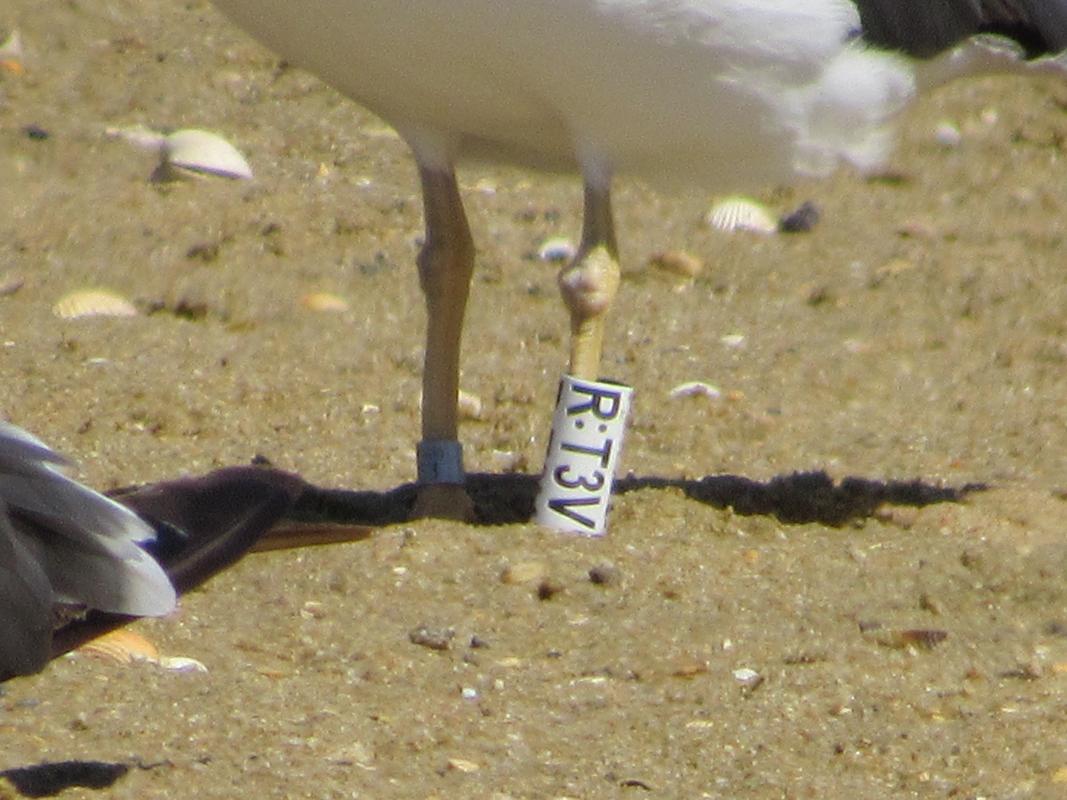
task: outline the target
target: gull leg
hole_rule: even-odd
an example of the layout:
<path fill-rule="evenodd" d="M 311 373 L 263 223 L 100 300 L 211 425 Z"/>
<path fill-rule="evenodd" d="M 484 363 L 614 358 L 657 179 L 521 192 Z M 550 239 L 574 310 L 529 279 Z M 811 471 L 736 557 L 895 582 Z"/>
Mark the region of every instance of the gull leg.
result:
<path fill-rule="evenodd" d="M 473 518 L 473 506 L 464 488 L 464 477 L 458 433 L 459 362 L 462 330 L 474 260 L 474 247 L 453 170 L 431 169 L 420 164 L 419 169 L 424 204 L 425 240 L 417 259 L 420 283 L 426 302 L 427 324 L 422 403 L 422 439 L 418 446 L 418 495 L 413 517 Z"/>
<path fill-rule="evenodd" d="M 571 316 L 570 375 L 585 380 L 598 380 L 606 314 L 617 293 L 620 281 L 617 248 L 610 199 L 610 187 L 587 179 L 584 188 L 584 209 L 582 239 L 578 252 L 573 261 L 561 270 L 558 280 L 561 294 Z"/>

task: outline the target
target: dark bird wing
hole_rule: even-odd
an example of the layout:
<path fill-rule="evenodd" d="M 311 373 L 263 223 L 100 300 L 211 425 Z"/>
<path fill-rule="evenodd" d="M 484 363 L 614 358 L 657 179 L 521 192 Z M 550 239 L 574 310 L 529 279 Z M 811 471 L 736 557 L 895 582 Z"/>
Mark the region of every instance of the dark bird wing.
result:
<path fill-rule="evenodd" d="M 1067 50 L 1067 0 L 853 0 L 858 8 L 865 41 L 880 47 L 901 51 L 920 58 L 932 57 L 970 37 L 979 34 L 998 34 L 1018 42 L 1029 58 Z"/>

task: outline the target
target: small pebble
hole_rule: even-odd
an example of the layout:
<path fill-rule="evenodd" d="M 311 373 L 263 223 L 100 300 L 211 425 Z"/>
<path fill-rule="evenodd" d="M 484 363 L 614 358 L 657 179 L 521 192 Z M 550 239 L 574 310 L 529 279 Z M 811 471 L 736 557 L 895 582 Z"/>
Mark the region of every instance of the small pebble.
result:
<path fill-rule="evenodd" d="M 409 633 L 409 640 L 414 644 L 434 650 L 442 651 L 449 650 L 455 634 L 454 630 L 450 628 L 437 628 L 423 625 L 416 628 Z"/>
<path fill-rule="evenodd" d="M 594 584 L 604 586 L 612 585 L 618 583 L 620 576 L 620 572 L 618 568 L 610 563 L 606 562 L 594 566 L 588 570 L 589 580 Z"/>
<path fill-rule="evenodd" d="M 548 578 L 544 578 L 539 584 L 537 588 L 537 596 L 539 600 L 546 601 L 552 599 L 556 595 L 563 591 L 563 586 L 558 582 Z"/>
<path fill-rule="evenodd" d="M 809 200 L 793 211 L 783 215 L 779 221 L 779 230 L 785 233 L 801 233 L 810 232 L 819 222 L 821 214 L 816 204 Z"/>

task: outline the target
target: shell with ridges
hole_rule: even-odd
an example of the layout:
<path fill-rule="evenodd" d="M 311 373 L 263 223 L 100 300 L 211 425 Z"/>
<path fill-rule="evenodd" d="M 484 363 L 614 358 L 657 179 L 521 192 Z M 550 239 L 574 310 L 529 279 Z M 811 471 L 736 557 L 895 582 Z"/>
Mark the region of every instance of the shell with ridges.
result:
<path fill-rule="evenodd" d="M 54 304 L 52 310 L 55 315 L 64 319 L 77 319 L 89 317 L 128 317 L 137 316 L 139 312 L 129 300 L 109 290 L 101 289 L 83 289 L 67 293 Z"/>
<path fill-rule="evenodd" d="M 772 234 L 778 231 L 778 222 L 764 206 L 753 200 L 739 196 L 734 196 L 723 199 L 712 206 L 706 217 L 707 223 L 714 228 L 727 232 L 746 231 L 764 234 Z"/>

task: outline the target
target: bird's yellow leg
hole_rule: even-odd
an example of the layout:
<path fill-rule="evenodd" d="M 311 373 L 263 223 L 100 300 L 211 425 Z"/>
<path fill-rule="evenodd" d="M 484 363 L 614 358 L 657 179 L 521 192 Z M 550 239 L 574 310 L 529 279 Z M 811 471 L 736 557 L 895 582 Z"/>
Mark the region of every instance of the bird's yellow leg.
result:
<path fill-rule="evenodd" d="M 574 260 L 561 270 L 558 280 L 561 294 L 571 316 L 570 374 L 582 380 L 598 380 L 605 326 L 606 315 L 617 293 L 620 281 L 618 254 L 611 208 L 609 186 L 599 187 L 587 181 L 584 192 L 584 212 L 581 244 Z"/>
<path fill-rule="evenodd" d="M 464 478 L 458 432 L 458 401 L 461 336 L 474 260 L 474 247 L 454 172 L 420 166 L 425 222 L 425 240 L 417 259 L 420 282 L 427 308 L 427 325 L 423 380 L 422 415 L 422 435 L 418 455 L 418 496 L 413 515 L 461 519 L 473 518 L 473 506 L 463 486 Z"/>

